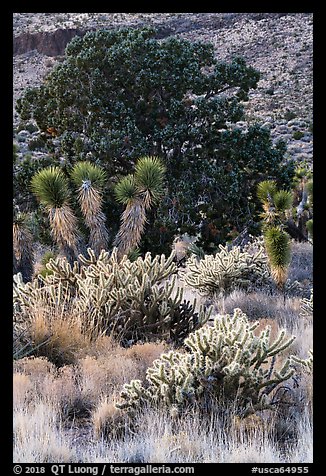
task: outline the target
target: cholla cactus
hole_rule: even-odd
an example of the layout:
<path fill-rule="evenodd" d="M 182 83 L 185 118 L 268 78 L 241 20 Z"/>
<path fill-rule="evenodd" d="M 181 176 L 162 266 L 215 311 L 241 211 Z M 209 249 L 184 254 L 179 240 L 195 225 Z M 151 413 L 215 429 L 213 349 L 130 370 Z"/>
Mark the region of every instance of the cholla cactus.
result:
<path fill-rule="evenodd" d="M 50 261 L 46 266 L 53 273 L 32 282 L 28 287 L 17 281 L 14 285 L 15 300 L 24 310 L 39 303 L 43 306 L 57 305 L 69 306 L 84 318 L 84 323 L 89 323 L 94 332 L 109 332 L 126 340 L 136 340 L 140 338 L 158 337 L 180 342 L 187 334 L 203 325 L 210 318 L 210 311 L 201 307 L 199 312 L 195 312 L 196 302 L 191 303 L 183 301 L 183 293 L 181 288 L 175 286 L 176 274 L 177 269 L 172 254 L 167 258 L 163 255 L 152 258 L 150 253 L 132 262 L 125 256 L 118 260 L 118 250 L 114 249 L 111 255 L 103 250 L 97 258 L 93 250 L 88 249 L 88 257 L 79 256 L 79 262 L 72 267 L 65 259 L 59 258 Z"/>
<path fill-rule="evenodd" d="M 195 256 L 191 256 L 187 263 L 187 271 L 185 275 L 185 282 L 189 285 L 196 288 L 205 293 L 212 295 L 218 295 L 222 297 L 229 293 L 236 288 L 243 288 L 247 289 L 250 285 L 257 285 L 269 279 L 269 273 L 266 256 L 262 247 L 252 254 L 245 251 L 241 251 L 240 247 L 235 247 L 230 250 L 225 246 L 219 245 L 220 252 L 215 255 L 207 255 L 199 261 Z"/>
<path fill-rule="evenodd" d="M 303 298 L 301 299 L 300 308 L 300 316 L 305 317 L 310 317 L 310 319 L 313 315 L 313 289 L 311 289 L 310 299 Z"/>
<path fill-rule="evenodd" d="M 187 406 L 196 404 L 205 409 L 212 399 L 220 404 L 236 401 L 240 416 L 245 416 L 256 411 L 271 408 L 271 399 L 274 389 L 293 375 L 292 356 L 284 360 L 279 371 L 275 369 L 275 358 L 291 345 L 295 337 L 286 337 L 285 330 L 281 330 L 277 338 L 271 342 L 271 327 L 267 326 L 256 336 L 254 331 L 260 322 L 251 323 L 241 309 L 235 309 L 233 315 L 217 315 L 213 326 L 205 326 L 189 335 L 184 342 L 186 352 L 171 351 L 160 356 L 147 371 L 145 384 L 138 380 L 125 385 L 121 394 L 121 400 L 116 406 L 132 411 L 144 404 L 163 404 L 183 411 Z"/>

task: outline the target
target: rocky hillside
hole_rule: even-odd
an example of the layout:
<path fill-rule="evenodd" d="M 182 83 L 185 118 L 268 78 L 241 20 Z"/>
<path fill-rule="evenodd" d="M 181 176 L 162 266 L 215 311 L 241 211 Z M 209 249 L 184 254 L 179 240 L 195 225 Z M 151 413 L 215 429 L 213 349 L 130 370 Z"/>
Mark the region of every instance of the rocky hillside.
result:
<path fill-rule="evenodd" d="M 270 128 L 274 139 L 283 138 L 288 144 L 288 152 L 290 156 L 311 161 L 313 149 L 312 142 L 312 97 L 313 15 L 300 13 L 157 13 L 150 14 L 106 13 L 86 13 L 82 14 L 68 13 L 15 13 L 14 18 L 14 55 L 13 59 L 14 79 L 14 105 L 17 98 L 26 87 L 37 85 L 57 61 L 61 60 L 67 43 L 76 35 L 83 35 L 87 31 L 98 28 L 136 27 L 146 25 L 156 26 L 160 38 L 173 35 L 189 39 L 205 41 L 213 43 L 218 59 L 229 59 L 236 54 L 245 57 L 247 62 L 262 72 L 258 88 L 250 94 L 250 100 L 246 106 L 246 119 L 250 122 L 260 121 Z M 23 154 L 31 138 L 24 130 L 20 142 Z M 17 127 L 19 120 L 14 110 L 14 126 Z"/>

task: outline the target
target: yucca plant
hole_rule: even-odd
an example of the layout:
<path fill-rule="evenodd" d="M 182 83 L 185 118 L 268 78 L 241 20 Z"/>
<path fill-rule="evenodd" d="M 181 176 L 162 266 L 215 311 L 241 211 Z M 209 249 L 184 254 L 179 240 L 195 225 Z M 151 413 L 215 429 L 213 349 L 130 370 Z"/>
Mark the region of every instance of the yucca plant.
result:
<path fill-rule="evenodd" d="M 260 182 L 257 187 L 257 196 L 258 198 L 263 204 L 272 199 L 277 190 L 277 186 L 275 180 L 267 180 Z"/>
<path fill-rule="evenodd" d="M 78 190 L 78 199 L 85 222 L 90 231 L 89 240 L 89 247 L 93 249 L 98 256 L 102 249 L 107 249 L 109 236 L 106 226 L 106 218 L 102 210 L 103 198 L 102 194 L 106 179 L 105 171 L 100 167 L 87 161 L 83 161 L 75 164 L 71 174 L 71 178 Z"/>
<path fill-rule="evenodd" d="M 271 270 L 271 274 L 277 285 L 282 290 L 287 279 L 289 265 L 291 257 L 291 250 L 289 236 L 280 226 L 274 226 L 272 227 L 267 227 L 264 232 L 264 238 L 265 246 Z"/>
<path fill-rule="evenodd" d="M 308 236 L 313 240 L 313 219 L 311 219 L 306 222 L 306 227 L 308 232 Z"/>
<path fill-rule="evenodd" d="M 312 206 L 313 204 L 313 179 L 311 179 L 307 181 L 306 185 L 306 189 L 308 196 L 309 201 Z"/>
<path fill-rule="evenodd" d="M 293 196 L 291 192 L 289 191 L 283 190 L 279 190 L 274 193 L 273 198 L 274 205 L 278 212 L 283 213 L 284 213 L 292 207 L 293 201 Z"/>
<path fill-rule="evenodd" d="M 138 192 L 142 199 L 146 209 L 151 208 L 153 204 L 157 203 L 163 194 L 163 185 L 166 168 L 158 157 L 145 156 L 137 161 L 134 174 L 136 186 L 137 186 Z"/>
<path fill-rule="evenodd" d="M 257 187 L 257 198 L 261 201 L 262 205 L 264 211 L 260 215 L 263 220 L 265 224 L 269 224 L 274 223 L 277 218 L 278 213 L 276 209 L 274 204 L 273 197 L 277 190 L 276 182 L 273 180 L 267 180 L 259 183 Z"/>
<path fill-rule="evenodd" d="M 67 178 L 59 167 L 50 166 L 36 173 L 32 179 L 31 184 L 31 189 L 38 199 L 48 212 L 51 230 L 52 235 L 59 248 L 67 257 L 71 263 L 78 255 L 80 243 L 80 236 L 78 230 L 78 224 L 77 219 L 69 203 L 70 195 Z"/>
<path fill-rule="evenodd" d="M 291 192 L 284 190 L 277 190 L 276 182 L 271 180 L 267 180 L 262 182 L 258 184 L 257 191 L 257 196 L 261 202 L 264 212 L 260 216 L 262 217 L 264 224 L 268 226 L 271 225 L 281 224 L 286 218 L 286 212 L 292 207 L 293 201 L 293 196 Z"/>
<path fill-rule="evenodd" d="M 13 270 L 14 274 L 20 272 L 25 282 L 31 280 L 33 272 L 33 238 L 31 233 L 28 229 L 25 222 L 26 217 L 25 214 L 20 213 L 16 213 L 14 217 L 13 226 L 13 241 L 14 263 Z"/>
<path fill-rule="evenodd" d="M 129 175 L 121 179 L 115 189 L 115 194 L 117 201 L 127 206 L 122 215 L 120 228 L 115 239 L 114 244 L 118 249 L 118 253 L 119 257 L 129 253 L 139 246 L 146 223 L 146 210 L 150 209 L 157 202 L 163 193 L 163 184 L 165 168 L 159 158 L 155 157 L 143 157 L 137 161 L 134 175 Z"/>

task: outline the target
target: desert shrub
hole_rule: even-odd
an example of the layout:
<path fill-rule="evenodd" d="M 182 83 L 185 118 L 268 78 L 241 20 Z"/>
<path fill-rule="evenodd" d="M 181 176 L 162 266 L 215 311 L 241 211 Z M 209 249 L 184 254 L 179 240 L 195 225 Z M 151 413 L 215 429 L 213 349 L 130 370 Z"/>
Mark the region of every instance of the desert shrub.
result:
<path fill-rule="evenodd" d="M 43 149 L 45 146 L 45 142 L 43 138 L 41 137 L 37 137 L 30 140 L 29 139 L 28 146 L 29 150 L 33 151 Z"/>
<path fill-rule="evenodd" d="M 295 140 L 300 140 L 303 136 L 304 138 L 304 133 L 301 131 L 295 131 L 292 135 Z"/>
<path fill-rule="evenodd" d="M 210 295 L 225 296 L 235 289 L 246 289 L 259 286 L 268 281 L 270 276 L 268 268 L 266 256 L 262 247 L 253 253 L 249 253 L 246 251 L 241 251 L 240 247 L 234 247 L 229 250 L 227 246 L 219 245 L 220 251 L 215 255 L 207 255 L 199 261 L 195 255 L 190 257 L 187 263 L 187 270 L 184 278 L 186 283 L 190 286 L 198 289 Z"/>
<path fill-rule="evenodd" d="M 176 276 L 172 276 L 177 269 L 173 261 L 173 253 L 166 259 L 164 255 L 153 258 L 150 253 L 132 262 L 125 256 L 119 261 L 116 247 L 111 255 L 103 250 L 98 259 L 92 250 L 88 249 L 88 257 L 79 256 L 80 263 L 76 262 L 71 266 L 64 257 L 49 261 L 46 266 L 53 273 L 43 278 L 36 279 L 24 286 L 19 275 L 15 275 L 14 298 L 15 302 L 21 312 L 29 314 L 37 306 L 49 310 L 61 306 L 62 310 L 69 309 L 80 317 L 86 329 L 94 335 L 101 333 L 111 333 L 126 342 L 142 339 L 164 338 L 180 343 L 188 333 L 198 328 L 208 320 L 211 311 L 202 309 L 195 311 L 196 303 L 183 301 L 183 289 L 175 286 Z"/>
<path fill-rule="evenodd" d="M 34 132 L 38 131 L 38 129 L 36 125 L 34 123 L 30 122 L 26 122 L 22 121 L 23 122 L 20 122 L 16 129 L 16 133 L 18 133 L 23 130 L 27 130 L 31 135 Z"/>
<path fill-rule="evenodd" d="M 287 110 L 284 114 L 284 120 L 285 118 L 288 122 L 289 121 L 296 118 L 297 116 L 297 114 L 295 112 Z"/>
<path fill-rule="evenodd" d="M 276 339 L 271 339 L 271 327 L 267 326 L 257 335 L 253 332 L 259 325 L 259 321 L 252 323 L 240 309 L 235 309 L 232 315 L 219 315 L 215 318 L 213 326 L 205 326 L 191 334 L 184 341 L 185 352 L 171 351 L 160 356 L 147 371 L 145 385 L 139 380 L 134 380 L 124 386 L 118 407 L 131 412 L 147 404 L 168 406 L 174 412 L 182 412 L 190 406 L 197 406 L 205 411 L 213 403 L 222 406 L 232 402 L 239 416 L 246 416 L 259 410 L 276 408 L 273 402 L 273 394 L 282 382 L 289 380 L 294 373 L 292 356 L 286 358 L 276 371 L 275 360 L 283 357 L 281 353 L 291 345 L 295 337 L 286 337 L 285 330 L 281 330 Z"/>
<path fill-rule="evenodd" d="M 275 178 L 282 187 L 291 180 L 293 169 L 292 163 L 283 161 L 285 146 L 280 143 L 273 146 L 269 131 L 257 125 L 250 126 L 247 132 L 237 129 L 228 126 L 244 118 L 243 100 L 248 100 L 249 91 L 256 88 L 260 74 L 242 58 L 236 57 L 229 63 L 215 59 L 213 45 L 173 37 L 158 39 L 153 28 L 127 29 L 99 30 L 74 39 L 67 45 L 65 59 L 51 70 L 46 80 L 38 88 L 28 88 L 17 102 L 17 110 L 23 120 L 33 118 L 44 133 L 50 128 L 56 128 L 56 138 L 48 137 L 48 142 L 53 142 L 58 156 L 64 156 L 69 166 L 77 160 L 92 160 L 104 166 L 110 178 L 108 186 L 114 188 L 116 178 L 133 172 L 135 158 L 145 155 L 158 155 L 166 165 L 169 178 L 167 195 L 149 216 L 150 226 L 142 241 L 142 251 L 147 250 L 157 253 L 166 252 L 176 233 L 201 234 L 201 244 L 206 250 L 215 248 L 248 223 L 254 228 L 257 220 L 257 202 L 254 192 L 257 183 L 267 178 Z M 112 226 L 118 226 L 114 219 L 117 215 L 118 205 L 111 202 L 109 193 L 105 209 Z"/>

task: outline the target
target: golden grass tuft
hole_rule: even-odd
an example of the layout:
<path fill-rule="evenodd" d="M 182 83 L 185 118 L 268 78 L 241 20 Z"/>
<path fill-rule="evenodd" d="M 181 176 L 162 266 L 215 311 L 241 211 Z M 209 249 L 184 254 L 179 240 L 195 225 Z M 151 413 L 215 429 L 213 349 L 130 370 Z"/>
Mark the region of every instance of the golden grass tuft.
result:
<path fill-rule="evenodd" d="M 126 357 L 131 359 L 137 363 L 138 367 L 142 372 L 146 372 L 146 369 L 151 366 L 154 360 L 160 357 L 160 355 L 168 350 L 168 346 L 163 342 L 156 342 L 158 343 L 151 342 L 147 342 L 149 343 L 136 344 L 126 350 Z"/>
<path fill-rule="evenodd" d="M 91 338 L 89 333 L 84 332 L 81 318 L 75 313 L 68 312 L 64 315 L 64 310 L 36 307 L 31 314 L 29 322 L 29 334 L 32 342 L 35 347 L 34 355 L 47 357 L 50 361 L 59 366 L 76 362 L 79 356 L 86 352 L 91 344 Z"/>

